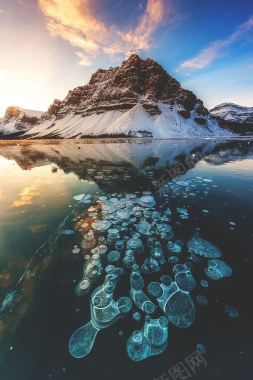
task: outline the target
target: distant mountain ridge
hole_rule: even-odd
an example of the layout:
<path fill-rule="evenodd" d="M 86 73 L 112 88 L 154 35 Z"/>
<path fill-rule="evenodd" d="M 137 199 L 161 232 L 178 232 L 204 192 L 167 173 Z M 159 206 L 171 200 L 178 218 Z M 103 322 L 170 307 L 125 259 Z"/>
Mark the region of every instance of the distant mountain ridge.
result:
<path fill-rule="evenodd" d="M 246 107 L 242 106 L 232 103 L 223 103 L 219 105 L 210 110 L 210 114 L 217 118 L 217 119 L 221 125 L 236 132 L 241 133 L 253 132 L 253 107 Z"/>
<path fill-rule="evenodd" d="M 25 109 L 14 106 L 9 106 L 6 110 L 4 117 L 0 121 L 0 134 L 7 134 L 17 136 L 21 136 L 24 132 L 28 130 L 37 123 L 44 112 Z"/>
<path fill-rule="evenodd" d="M 230 132 L 220 128 L 217 120 L 212 117 L 204 106 L 202 101 L 192 92 L 185 89 L 155 61 L 151 59 L 144 60 L 134 53 L 118 67 L 106 70 L 100 69 L 93 74 L 88 84 L 77 87 L 70 91 L 63 101 L 55 100 L 46 113 L 42 115 L 40 119 L 26 126 L 22 138 L 75 138 L 105 136 L 161 137 L 222 136 L 230 135 Z"/>

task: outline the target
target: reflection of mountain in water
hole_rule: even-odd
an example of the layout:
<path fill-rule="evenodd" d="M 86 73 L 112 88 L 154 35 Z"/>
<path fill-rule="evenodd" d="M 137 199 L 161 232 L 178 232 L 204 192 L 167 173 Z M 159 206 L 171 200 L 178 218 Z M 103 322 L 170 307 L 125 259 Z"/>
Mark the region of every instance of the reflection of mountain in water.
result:
<path fill-rule="evenodd" d="M 73 173 L 82 179 L 95 181 L 101 189 L 109 192 L 114 191 L 126 191 L 153 188 L 162 180 L 169 180 L 176 176 L 183 174 L 193 167 L 201 159 L 213 164 L 221 164 L 234 158 L 238 159 L 253 153 L 253 141 L 203 140 L 146 140 L 141 142 L 97 141 L 90 142 L 70 141 L 66 142 L 62 141 L 50 143 L 46 142 L 26 142 L 17 144 L 6 143 L 0 147 L 0 154 L 5 158 L 15 160 L 20 167 L 25 170 L 54 163 L 66 173 Z"/>
<path fill-rule="evenodd" d="M 248 158 L 253 159 L 253 141 L 242 140 L 243 141 L 231 141 L 222 144 L 218 144 L 214 149 L 205 159 L 205 161 L 213 165 L 221 165 L 225 163 Z"/>

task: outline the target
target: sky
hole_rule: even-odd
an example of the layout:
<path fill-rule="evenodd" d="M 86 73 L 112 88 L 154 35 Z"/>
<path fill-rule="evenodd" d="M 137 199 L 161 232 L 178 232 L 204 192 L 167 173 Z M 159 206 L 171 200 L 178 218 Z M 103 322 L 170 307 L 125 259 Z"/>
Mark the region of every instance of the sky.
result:
<path fill-rule="evenodd" d="M 24 108 L 46 111 L 54 99 L 63 99 L 70 89 L 88 82 L 91 75 L 96 69 L 120 65 L 122 61 L 132 53 L 137 53 L 143 58 L 151 57 L 157 61 L 186 88 L 192 90 L 203 100 L 205 105 L 210 108 L 223 102 L 232 102 L 247 106 L 253 106 L 253 0 L 82 0 L 0 0 L 0 116 L 4 114 L 5 109 L 12 104 Z"/>

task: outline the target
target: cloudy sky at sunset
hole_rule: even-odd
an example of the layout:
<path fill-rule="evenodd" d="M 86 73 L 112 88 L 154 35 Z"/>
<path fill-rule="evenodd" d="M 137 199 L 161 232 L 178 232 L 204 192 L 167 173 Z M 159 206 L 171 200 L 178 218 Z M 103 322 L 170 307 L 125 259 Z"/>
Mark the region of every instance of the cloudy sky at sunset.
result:
<path fill-rule="evenodd" d="M 210 107 L 225 101 L 230 101 L 243 105 L 253 106 L 253 4 L 252 0 L 110 0 L 0 0 L 0 116 L 4 113 L 5 108 L 10 105 L 17 105 L 24 108 L 46 110 L 54 98 L 64 99 L 69 89 L 86 83 L 93 72 L 98 68 L 119 65 L 123 59 L 132 52 L 138 52 L 143 58 L 150 57 L 158 61 L 185 87 L 194 91 Z"/>

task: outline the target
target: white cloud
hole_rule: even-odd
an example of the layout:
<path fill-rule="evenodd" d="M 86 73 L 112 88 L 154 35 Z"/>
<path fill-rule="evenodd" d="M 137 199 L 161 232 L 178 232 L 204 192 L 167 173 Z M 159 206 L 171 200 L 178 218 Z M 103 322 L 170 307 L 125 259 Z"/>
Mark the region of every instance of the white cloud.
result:
<path fill-rule="evenodd" d="M 205 68 L 221 55 L 224 51 L 226 49 L 233 45 L 236 42 L 242 40 L 246 36 L 249 31 L 253 29 L 253 16 L 244 23 L 239 26 L 234 32 L 224 39 L 220 40 L 213 41 L 198 54 L 194 57 L 190 59 L 183 62 L 175 71 L 190 70 L 197 70 Z"/>

